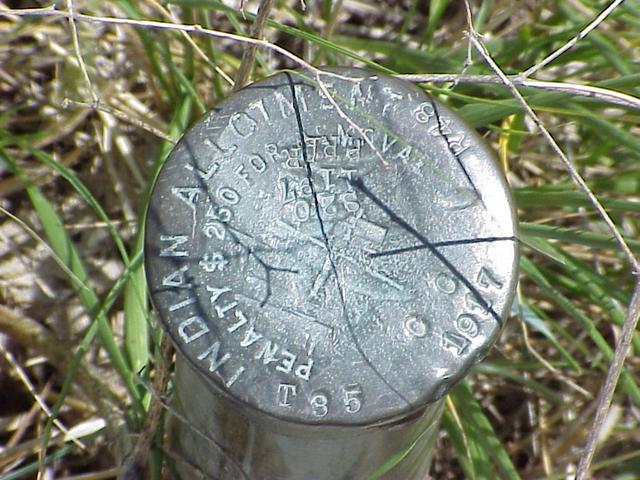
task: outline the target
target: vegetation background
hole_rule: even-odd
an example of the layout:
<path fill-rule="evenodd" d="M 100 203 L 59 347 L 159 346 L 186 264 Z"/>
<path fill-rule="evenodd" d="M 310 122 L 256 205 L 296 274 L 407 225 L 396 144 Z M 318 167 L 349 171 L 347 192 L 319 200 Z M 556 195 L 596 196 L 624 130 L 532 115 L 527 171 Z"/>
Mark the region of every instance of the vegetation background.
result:
<path fill-rule="evenodd" d="M 640 5 L 637 1 L 549 0 L 474 0 L 468 9 L 463 1 L 390 0 L 382 2 L 358 0 L 246 0 L 118 0 L 0 1 L 0 479 L 39 478 L 96 479 L 120 477 L 163 478 L 165 459 L 173 457 L 158 426 L 170 412 L 158 401 L 170 394 L 170 351 L 163 342 L 149 305 L 141 265 L 142 217 L 155 173 L 183 130 L 238 85 L 299 64 L 364 66 L 384 72 L 419 75 L 420 86 L 454 108 L 493 145 L 513 189 L 520 217 L 521 281 L 514 317 L 490 357 L 449 395 L 432 471 L 434 479 L 511 479 L 574 478 L 640 479 L 640 336 L 634 331 L 638 317 L 637 262 L 640 201 Z M 381 474 L 398 459 L 392 457 L 377 473 Z"/>

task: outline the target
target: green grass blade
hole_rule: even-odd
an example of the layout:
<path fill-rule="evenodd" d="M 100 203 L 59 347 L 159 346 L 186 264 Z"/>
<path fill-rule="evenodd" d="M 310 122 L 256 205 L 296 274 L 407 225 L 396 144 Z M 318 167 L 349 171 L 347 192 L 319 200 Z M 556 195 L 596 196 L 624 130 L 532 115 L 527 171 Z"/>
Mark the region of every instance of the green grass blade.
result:
<path fill-rule="evenodd" d="M 543 384 L 519 374 L 515 369 L 488 361 L 485 361 L 473 367 L 473 371 L 491 375 L 496 375 L 511 381 L 522 385 L 538 393 L 540 397 L 543 397 L 559 405 L 562 401 L 562 396 Z"/>
<path fill-rule="evenodd" d="M 607 361 L 611 361 L 613 357 L 613 349 L 594 325 L 591 319 L 580 310 L 565 296 L 556 289 L 533 262 L 525 257 L 521 257 L 520 264 L 521 269 L 526 275 L 540 286 L 559 307 L 570 315 L 579 322 L 598 349 L 603 354 Z M 627 370 L 624 370 L 621 379 L 621 385 L 625 392 L 636 404 L 640 406 L 640 389 L 634 379 Z"/>
<path fill-rule="evenodd" d="M 218 58 L 219 54 L 215 47 L 215 42 L 213 38 L 206 38 L 204 42 L 204 46 L 203 50 L 212 64 L 218 65 Z M 216 101 L 218 101 L 224 97 L 225 91 L 222 77 L 215 68 L 211 73 L 213 76 L 213 86 L 215 93 Z M 212 29 L 213 27 L 208 11 L 201 10 L 198 12 L 198 17 L 201 24 L 208 29 Z"/>
<path fill-rule="evenodd" d="M 543 190 L 536 188 L 523 188 L 521 189 L 514 189 L 513 192 L 518 207 L 525 208 L 538 207 L 545 208 L 551 205 L 560 205 L 573 208 L 584 207 L 591 208 L 591 204 L 587 198 L 582 193 L 573 191 L 553 191 Z M 627 200 L 599 197 L 600 202 L 609 211 L 640 212 L 640 202 Z"/>
<path fill-rule="evenodd" d="M 625 75 L 631 73 L 631 68 L 628 61 L 625 61 L 625 56 L 621 51 L 607 35 L 600 30 L 595 30 L 585 37 L 587 43 L 591 44 L 593 48 L 589 50 L 595 50 L 601 54 L 618 73 Z M 571 7 L 563 2 L 558 2 L 558 9 L 571 21 L 577 25 L 586 25 L 589 19 L 579 14 L 577 9 Z M 594 58 L 591 53 L 588 58 Z"/>
<path fill-rule="evenodd" d="M 454 405 L 466 432 L 467 441 L 474 463 L 476 474 L 475 478 L 482 479 L 492 479 L 499 478 L 513 480 L 519 480 L 520 477 L 489 421 L 482 411 L 481 407 L 475 399 L 467 382 L 463 381 L 454 387 L 448 396 Z M 494 464 L 498 471 L 488 470 L 488 466 Z M 487 462 L 487 458 L 491 458 L 491 462 Z"/>
<path fill-rule="evenodd" d="M 456 456 L 457 460 L 463 471 L 466 479 L 475 479 L 476 477 L 474 466 L 469 449 L 468 450 L 464 431 L 461 429 L 455 421 L 452 413 L 450 413 L 448 409 L 445 409 L 442 420 L 442 426 L 447 432 L 447 434 L 457 454 Z"/>
<path fill-rule="evenodd" d="M 0 150 L 0 157 L 16 174 L 24 184 L 27 193 L 42 225 L 45 235 L 52 249 L 60 260 L 74 274 L 70 278 L 71 285 L 76 292 L 85 310 L 97 325 L 98 335 L 114 366 L 135 400 L 138 398 L 135 387 L 132 380 L 130 368 L 118 347 L 106 318 L 95 316 L 99 309 L 99 301 L 97 295 L 89 283 L 89 278 L 83 263 L 58 214 L 40 190 L 31 183 L 25 174 L 4 150 Z"/>
<path fill-rule="evenodd" d="M 521 233 L 528 236 L 559 240 L 566 242 L 582 245 L 594 248 L 601 248 L 613 250 L 617 250 L 617 243 L 610 235 L 570 228 L 563 227 L 559 227 L 521 222 L 519 227 Z M 640 241 L 633 239 L 627 238 L 625 239 L 632 251 L 636 252 L 640 252 Z"/>
<path fill-rule="evenodd" d="M 561 345 L 556 336 L 548 326 L 540 311 L 534 308 L 531 304 L 525 302 L 519 304 L 520 318 L 547 338 L 565 359 L 570 368 L 577 372 L 580 372 L 580 366 L 578 361 Z"/>
<path fill-rule="evenodd" d="M 72 171 L 62 164 L 56 161 L 48 154 L 42 150 L 32 149 L 27 146 L 22 142 L 18 141 L 18 145 L 30 152 L 38 159 L 55 171 L 59 173 L 79 194 L 84 201 L 95 211 L 97 215 L 105 224 L 124 263 L 126 264 L 130 261 L 122 238 L 106 213 L 98 201 L 89 190 L 77 177 Z"/>
<path fill-rule="evenodd" d="M 383 477 L 390 472 L 411 453 L 415 453 L 417 455 L 430 455 L 431 445 L 428 444 L 430 439 L 427 439 L 427 443 L 423 443 L 424 436 L 430 436 L 434 434 L 434 428 L 437 428 L 437 424 L 436 426 L 429 426 L 422 431 L 408 446 L 393 454 L 393 455 L 371 474 L 367 478 L 370 480 L 377 480 Z M 422 452 L 413 452 L 417 448 L 422 448 Z"/>
<path fill-rule="evenodd" d="M 492 12 L 494 8 L 495 0 L 482 0 L 478 9 L 474 16 L 473 23 L 474 29 L 479 32 L 481 32 L 487 19 L 490 18 Z"/>
<path fill-rule="evenodd" d="M 234 29 L 237 34 L 247 37 L 248 35 L 245 29 L 237 18 L 237 14 L 231 12 L 227 12 L 227 17 Z M 256 51 L 255 58 L 256 61 L 265 72 L 270 72 L 271 70 L 268 64 L 263 55 L 260 51 Z"/>
<path fill-rule="evenodd" d="M 148 364 L 149 346 L 149 335 L 148 326 L 149 310 L 147 298 L 147 289 L 143 266 L 139 263 L 128 278 L 124 296 L 124 346 L 133 372 L 140 374 Z M 137 241 L 132 254 L 142 255 L 142 248 Z"/>
<path fill-rule="evenodd" d="M 152 73 L 150 76 L 153 80 L 159 82 L 161 88 L 161 92 L 165 94 L 164 102 L 170 106 L 175 101 L 176 93 L 175 89 L 171 82 L 171 78 L 166 75 L 160 62 L 156 54 L 158 47 L 151 33 L 145 29 L 136 29 L 148 58 L 152 68 Z M 144 19 L 138 11 L 136 7 L 128 0 L 115 0 L 114 3 L 124 12 L 127 17 L 138 20 Z"/>
<path fill-rule="evenodd" d="M 422 44 L 431 45 L 433 39 L 433 35 L 449 3 L 449 0 L 434 0 L 429 2 L 429 8 L 427 24 L 422 37 Z"/>
<path fill-rule="evenodd" d="M 563 258 L 562 267 L 560 267 L 568 273 L 567 279 L 572 282 L 576 293 L 583 297 L 589 297 L 595 304 L 600 306 L 609 316 L 613 322 L 620 326 L 624 323 L 626 313 L 621 305 L 627 305 L 630 300 L 630 295 L 605 277 L 561 249 L 553 246 L 549 244 L 549 248 L 555 251 L 555 253 Z M 640 352 L 640 334 L 636 333 L 633 338 L 633 347 L 636 352 Z M 615 298 L 619 303 L 614 302 Z"/>
<path fill-rule="evenodd" d="M 85 332 L 70 362 L 61 388 L 56 401 L 51 409 L 52 413 L 45 426 L 43 437 L 43 444 L 46 448 L 51 432 L 53 425 L 53 421 L 58 415 L 71 388 L 81 362 L 85 355 L 88 351 L 98 331 L 98 324 L 94 321 Z M 115 302 L 119 297 L 133 272 L 141 266 L 143 256 L 140 254 L 134 258 L 125 271 L 118 278 L 107 294 L 96 315 L 97 318 L 105 318 L 107 314 Z M 141 409 L 138 409 L 138 413 L 141 413 Z"/>
<path fill-rule="evenodd" d="M 169 97 L 170 104 L 175 104 L 179 93 L 177 86 L 181 86 L 183 91 L 192 97 L 200 112 L 203 113 L 207 110 L 193 84 L 181 69 L 177 66 L 172 57 L 171 51 L 166 40 L 166 36 L 161 32 L 152 32 L 160 37 L 154 39 L 150 31 L 144 28 L 138 28 L 137 30 L 147 53 L 154 67 L 155 77 L 160 81 Z M 116 0 L 117 5 L 129 17 L 135 19 L 143 19 L 136 5 L 129 0 Z M 157 60 L 156 53 L 162 58 L 165 67 L 172 74 L 168 77 L 174 81 L 171 83 L 167 80 L 167 76 Z"/>
<path fill-rule="evenodd" d="M 124 296 L 125 326 L 125 347 L 134 372 L 140 372 L 147 366 L 149 351 L 149 306 L 147 300 L 148 295 L 146 281 L 143 266 L 139 265 L 132 273 L 126 287 Z M 138 217 L 138 226 L 131 255 L 138 256 L 142 254 L 144 243 L 145 217 L 153 186 L 161 167 L 173 145 L 164 141 L 154 164 L 141 201 L 141 207 Z M 177 105 L 175 117 L 171 124 L 169 134 L 173 138 L 178 138 L 185 129 L 192 112 L 192 103 L 193 97 L 183 97 L 181 102 Z"/>
<path fill-rule="evenodd" d="M 269 19 L 265 24 L 270 27 L 293 36 L 300 39 L 314 43 L 319 47 L 333 53 L 343 55 L 348 58 L 358 61 L 376 70 L 391 73 L 395 72 L 348 49 L 343 47 L 336 42 L 325 39 L 318 35 Z M 210 9 L 223 12 L 228 12 L 242 14 L 249 20 L 254 21 L 256 16 L 255 14 L 245 11 L 243 12 L 235 8 L 228 6 L 217 0 L 172 0 L 168 3 L 179 6 L 187 6 L 202 9 Z"/>
<path fill-rule="evenodd" d="M 17 480 L 25 478 L 34 478 L 38 471 L 41 465 L 50 465 L 61 460 L 76 450 L 76 446 L 72 444 L 67 444 L 54 452 L 45 456 L 45 457 L 41 462 L 35 461 L 4 474 L 0 475 L 0 480 Z"/>
<path fill-rule="evenodd" d="M 533 250 L 554 261 L 558 263 L 563 263 L 565 258 L 558 254 L 554 249 L 550 247 L 549 242 L 545 239 L 533 236 L 520 233 L 519 238 L 521 244 L 525 245 Z"/>
<path fill-rule="evenodd" d="M 567 115 L 575 115 L 581 118 L 589 118 L 594 123 L 601 122 L 609 131 L 613 128 L 608 120 L 603 119 L 599 113 L 583 107 L 578 109 L 581 105 L 594 104 L 595 100 L 589 98 L 573 96 L 565 93 L 555 92 L 544 92 L 523 88 L 522 91 L 527 101 L 534 109 L 539 110 L 545 109 L 549 111 L 562 112 Z M 509 115 L 521 112 L 521 107 L 515 99 L 483 101 L 479 99 L 462 107 L 458 111 L 469 124 L 475 127 L 481 127 L 501 120 Z M 609 81 L 593 82 L 594 86 L 606 88 L 615 88 L 620 85 L 635 84 L 632 82 L 638 82 L 640 77 L 636 74 L 630 74 L 618 83 Z M 616 132 L 616 136 L 624 139 L 625 143 L 632 145 L 636 145 L 638 141 L 631 138 L 629 134 L 624 131 Z M 507 91 L 504 86 L 487 86 L 486 89 L 505 95 Z M 562 109 L 552 108 L 562 104 Z"/>

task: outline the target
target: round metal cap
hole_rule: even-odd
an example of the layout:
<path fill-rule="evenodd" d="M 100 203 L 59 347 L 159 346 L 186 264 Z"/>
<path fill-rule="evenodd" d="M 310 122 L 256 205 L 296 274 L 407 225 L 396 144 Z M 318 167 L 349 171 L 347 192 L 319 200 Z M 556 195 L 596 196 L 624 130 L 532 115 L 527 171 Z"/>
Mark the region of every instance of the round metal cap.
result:
<path fill-rule="evenodd" d="M 157 180 L 147 219 L 146 269 L 152 297 L 164 326 L 187 359 L 221 392 L 240 406 L 293 422 L 320 425 L 371 425 L 397 420 L 442 397 L 491 346 L 511 305 L 516 279 L 517 249 L 513 208 L 505 180 L 487 146 L 454 113 L 415 86 L 395 78 L 358 69 L 341 68 L 319 76 L 309 71 L 283 72 L 253 84 L 220 103 L 189 130 L 170 155 Z"/>

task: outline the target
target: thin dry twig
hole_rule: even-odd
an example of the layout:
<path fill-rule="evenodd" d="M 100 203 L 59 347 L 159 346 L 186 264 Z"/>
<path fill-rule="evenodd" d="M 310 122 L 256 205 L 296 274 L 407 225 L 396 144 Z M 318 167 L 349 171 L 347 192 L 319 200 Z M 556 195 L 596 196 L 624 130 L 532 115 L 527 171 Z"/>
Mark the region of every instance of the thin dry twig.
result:
<path fill-rule="evenodd" d="M 524 343 L 527 349 L 541 364 L 545 368 L 554 374 L 562 382 L 583 396 L 590 399 L 594 397 L 591 394 L 591 393 L 565 376 L 545 359 L 531 344 L 529 337 L 528 329 L 526 323 L 522 320 L 521 325 Z"/>
<path fill-rule="evenodd" d="M 30 237 L 45 248 L 50 254 L 52 258 L 65 274 L 67 275 L 81 288 L 88 291 L 89 289 L 79 277 L 61 260 L 50 245 L 33 229 L 21 219 L 4 208 L 0 205 L 0 212 L 8 217 L 21 227 Z"/>
<path fill-rule="evenodd" d="M 249 45 L 245 47 L 242 57 L 241 63 L 237 73 L 233 90 L 236 91 L 245 86 L 248 80 L 254 61 L 257 49 L 257 45 Z M 259 39 L 261 38 L 270 12 L 273 5 L 273 0 L 261 0 L 257 15 L 254 22 L 250 35 L 254 38 Z"/>
<path fill-rule="evenodd" d="M 152 397 L 150 407 L 145 419 L 145 425 L 130 456 L 124 459 L 122 466 L 118 475 L 118 479 L 124 480 L 141 476 L 145 470 L 151 448 L 161 422 L 163 409 L 162 404 L 156 397 Z M 170 377 L 168 367 L 171 361 L 173 350 L 171 344 L 165 335 L 161 341 L 160 349 L 162 353 L 160 361 L 156 364 L 155 371 L 155 375 L 152 387 L 161 396 L 165 391 Z"/>
<path fill-rule="evenodd" d="M 577 85 L 553 82 L 541 82 L 527 79 L 526 77 L 533 74 L 543 68 L 575 45 L 579 40 L 583 38 L 598 25 L 594 21 L 573 40 L 568 43 L 560 49 L 550 55 L 541 62 L 535 65 L 525 72 L 522 73 L 518 78 L 502 76 L 499 74 L 502 73 L 497 65 L 493 69 L 497 76 L 486 76 L 491 80 L 483 81 L 483 83 L 488 83 L 503 84 L 510 88 L 515 85 L 534 88 L 541 88 L 554 91 L 561 91 L 572 94 L 593 98 L 613 104 L 622 106 L 628 108 L 638 109 L 640 102 L 637 98 L 616 92 L 586 85 Z M 195 25 L 188 26 L 186 25 L 175 25 L 171 28 L 158 26 L 160 22 L 149 22 L 130 20 L 123 22 L 119 19 L 110 19 L 106 17 L 100 17 L 80 16 L 75 14 L 70 6 L 66 15 L 75 29 L 75 19 L 87 20 L 91 22 L 116 23 L 127 23 L 136 27 L 167 29 L 171 29 L 180 30 L 182 34 L 191 40 L 189 33 L 199 33 L 216 37 L 217 38 L 229 38 L 249 44 L 254 51 L 258 46 L 263 46 L 272 50 L 277 51 L 271 43 L 252 43 L 245 37 L 234 36 L 231 34 L 224 34 L 227 36 L 217 35 L 212 35 L 211 32 L 220 33 L 225 32 L 216 32 L 212 30 L 207 30 Z M 606 418 L 606 412 L 611 402 L 611 397 L 617 383 L 618 377 L 616 375 L 616 368 L 613 368 L 617 358 L 621 365 L 617 371 L 617 375 L 619 375 L 626 353 L 618 357 L 618 353 L 624 351 L 625 347 L 624 342 L 627 330 L 632 333 L 638 320 L 638 305 L 640 301 L 630 303 L 629 312 L 627 316 L 627 320 L 624 325 L 621 339 L 619 343 L 616 347 L 616 357 L 610 368 L 607 380 L 603 386 L 598 399 L 599 403 L 596 415 L 596 426 L 598 426 L 598 414 L 603 412 L 603 418 Z M 463 83 L 465 78 L 479 77 L 470 75 L 456 75 L 449 80 L 439 79 L 424 79 L 425 75 L 419 80 L 413 81 L 422 81 L 443 82 L 450 81 Z M 617 4 L 604 16 L 597 22 L 602 22 L 622 1 L 615 1 L 604 10 L 610 9 L 612 5 Z M 476 47 L 483 55 L 483 52 L 479 49 L 478 44 L 484 48 L 480 39 L 476 37 L 476 42 L 470 40 L 469 48 Z M 595 440 L 593 442 L 594 449 L 599 436 L 594 427 L 593 435 Z M 489 54 L 485 49 L 486 56 L 482 56 L 486 59 L 492 60 Z M 551 137 L 551 145 L 560 148 Z M 634 300 L 638 295 L 638 286 L 634 292 Z M 297 64 L 304 65 L 299 59 L 293 59 Z M 532 117 L 539 128 L 543 125 L 536 122 L 536 117 Z M 587 471 L 591 458 L 586 460 L 587 466 L 585 471 Z M 72 0 L 67 0 L 68 5 L 72 6 Z M 569 160 L 561 156 L 565 162 L 569 162 Z M 185 27 L 194 28 L 186 31 Z M 632 262 L 636 269 L 638 264 Z M 318 83 L 322 86 L 323 84 L 320 80 Z M 362 137 L 367 140 L 366 134 Z M 545 131 L 542 127 L 541 130 L 544 134 Z M 613 225 L 615 235 L 616 227 Z M 41 12 L 44 9 L 36 9 Z M 79 48 L 76 50 L 79 56 Z M 97 104 L 95 108 L 97 108 L 101 105 Z M 628 351 L 628 344 L 625 349 Z M 5 14 L 1 10 L 0 14 Z M 278 52 L 286 56 L 283 52 Z M 504 81 L 505 77 L 509 81 Z M 157 135 L 156 131 L 152 133 Z M 163 135 L 161 131 L 159 136 Z M 593 456 L 593 450 L 590 455 Z M 104 111 L 108 111 L 105 107 Z M 78 35 L 76 30 L 75 35 Z M 597 201 L 594 195 L 595 202 Z M 318 79 L 320 78 L 318 72 Z M 521 100 L 517 97 L 518 101 Z M 168 137 L 163 139 L 167 140 Z M 154 23 L 154 25 L 149 24 Z M 175 28 L 177 26 L 180 28 Z"/>
<path fill-rule="evenodd" d="M 636 284 L 623 326 L 621 336 L 616 346 L 613 359 L 610 366 L 604 383 L 600 390 L 598 397 L 598 403 L 593 427 L 590 431 L 585 448 L 580 458 L 576 475 L 576 480 L 584 480 L 587 476 L 594 453 L 611 404 L 612 398 L 630 348 L 632 338 L 640 317 L 640 280 Z M 495 62 L 473 27 L 471 9 L 469 1 L 465 0 L 470 41 L 488 66 L 511 91 L 513 95 L 541 132 L 549 144 L 560 158 L 573 179 L 588 198 L 613 235 L 615 239 L 631 266 L 634 275 L 640 275 L 640 267 L 635 257 L 609 215 L 564 153 L 550 133 L 514 85 Z M 592 22 L 593 29 L 598 23 Z"/>
<path fill-rule="evenodd" d="M 23 345 L 46 357 L 50 363 L 60 372 L 67 372 L 72 359 L 70 353 L 72 348 L 37 321 L 0 304 L 0 332 L 4 333 Z M 104 380 L 104 373 L 82 359 L 76 372 L 76 379 L 78 384 L 102 418 L 106 420 L 106 433 L 116 457 L 120 446 L 123 441 L 122 421 L 126 407 L 125 399 L 118 394 L 119 386 L 113 386 Z M 41 444 L 42 439 L 35 439 L 34 442 Z"/>
<path fill-rule="evenodd" d="M 615 390 L 626 359 L 631 347 L 631 342 L 640 317 L 640 281 L 637 281 L 628 309 L 620 337 L 615 349 L 614 357 L 606 376 L 605 381 L 598 394 L 596 413 L 594 419 L 594 424 L 589 433 L 586 444 L 579 461 L 576 474 L 576 480 L 583 480 L 587 478 L 592 460 L 609 412 Z"/>
<path fill-rule="evenodd" d="M 98 102 L 99 100 L 98 96 L 93 86 L 81 52 L 79 38 L 78 30 L 75 19 L 75 9 L 73 0 L 67 0 L 66 2 L 69 15 L 68 20 L 71 27 L 73 44 L 75 52 L 79 65 L 81 71 L 90 93 L 91 97 L 94 102 Z"/>
<path fill-rule="evenodd" d="M 243 479 L 248 480 L 249 477 L 244 472 L 244 467 L 232 456 L 225 451 L 217 440 L 209 435 L 202 426 L 194 424 L 182 413 L 164 399 L 160 392 L 156 391 L 154 386 L 139 378 L 140 383 L 147 391 L 170 416 L 189 429 L 194 434 L 206 441 L 212 448 L 221 453 L 236 470 L 241 473 Z M 194 468 L 199 469 L 197 465 L 191 465 L 186 459 L 180 458 L 179 461 L 186 461 L 186 463 Z"/>
<path fill-rule="evenodd" d="M 250 38 L 240 35 L 205 28 L 198 24 L 177 24 L 155 21 L 103 16 L 97 16 L 82 14 L 75 14 L 74 18 L 92 23 L 115 25 L 125 25 L 143 28 L 172 31 L 179 31 L 235 41 L 266 48 L 275 52 L 317 75 L 327 76 L 349 81 L 355 81 L 359 80 L 317 68 L 284 48 L 264 40 Z M 31 16 L 67 18 L 71 16 L 69 12 L 58 10 L 53 6 L 48 7 L 24 9 L 14 9 L 0 10 L 0 16 Z"/>
<path fill-rule="evenodd" d="M 40 406 L 36 401 L 28 411 L 16 416 L 17 424 L 10 436 L 4 443 L 3 448 L 0 452 L 0 471 L 6 471 L 11 470 L 11 465 L 7 468 L 6 464 L 11 460 L 7 458 L 6 451 L 20 445 L 21 441 L 33 425 L 34 419 L 40 411 Z M 39 394 L 41 398 L 47 398 L 50 394 L 52 390 L 52 384 L 51 380 L 48 380 L 43 387 Z M 57 433 L 57 429 L 52 432 L 52 438 Z"/>
<path fill-rule="evenodd" d="M 233 86 L 234 82 L 218 65 L 214 63 L 186 32 L 181 32 L 185 39 L 199 56 L 219 75 L 228 83 Z M 180 24 L 179 20 L 170 10 L 159 3 L 155 0 L 148 0 L 146 1 L 155 7 L 166 19 L 175 24 Z"/>
<path fill-rule="evenodd" d="M 635 110 L 640 110 L 640 99 L 634 96 L 601 87 L 563 82 L 542 81 L 525 79 L 518 75 L 506 76 L 514 85 L 523 87 L 541 89 L 549 91 L 556 91 L 589 98 Z M 493 75 L 472 75 L 450 74 L 402 74 L 395 77 L 408 81 L 418 83 L 444 83 L 467 84 L 494 84 L 505 85 L 501 79 Z"/>
<path fill-rule="evenodd" d="M 223 38 L 242 42 L 256 47 L 261 46 L 272 50 L 291 60 L 315 74 L 316 79 L 320 87 L 336 108 L 340 116 L 344 118 L 356 129 L 385 165 L 386 161 L 364 133 L 355 123 L 344 114 L 330 94 L 321 80 L 321 76 L 326 76 L 354 82 L 360 81 L 360 78 L 349 77 L 316 68 L 301 58 L 285 49 L 265 40 L 250 38 L 234 34 L 204 28 L 198 24 L 189 25 L 150 21 L 136 20 L 125 18 L 121 18 L 76 14 L 74 18 L 94 23 L 102 23 L 120 25 L 128 25 L 163 30 L 175 30 L 192 33 L 202 34 L 218 38 Z M 71 14 L 49 7 L 32 9 L 16 9 L 4 11 L 0 11 L 0 15 L 9 14 L 27 16 L 48 16 L 67 17 Z"/>
<path fill-rule="evenodd" d="M 98 101 L 89 103 L 77 101 L 69 99 L 65 99 L 61 105 L 65 109 L 72 105 L 84 107 L 89 109 L 107 113 L 125 122 L 142 129 L 173 145 L 177 142 L 172 138 L 160 130 L 138 119 L 134 118 L 119 110 L 98 100 Z"/>
<path fill-rule="evenodd" d="M 18 466 L 24 464 L 24 459 L 37 454 L 41 451 L 41 439 L 36 437 L 21 442 L 14 446 L 3 445 L 3 449 L 0 452 L 0 478 L 6 478 L 8 473 L 15 469 Z M 52 432 L 50 440 L 50 446 L 58 446 L 64 443 L 64 437 L 56 430 Z"/>
<path fill-rule="evenodd" d="M 69 353 L 69 347 L 46 328 L 38 322 L 31 318 L 0 305 L 0 332 L 7 334 L 21 344 L 32 349 L 39 354 L 45 356 L 48 360 L 58 371 L 63 372 L 67 371 L 71 360 Z M 83 360 L 78 368 L 76 377 L 83 392 L 91 399 L 93 404 L 101 408 L 106 407 L 121 414 L 119 407 L 125 403 L 112 388 L 101 380 L 102 373 Z"/>
<path fill-rule="evenodd" d="M 556 141 L 513 83 L 495 62 L 481 40 L 479 35 L 474 29 L 471 22 L 471 10 L 468 0 L 465 0 L 469 25 L 469 37 L 470 41 L 490 68 L 510 90 L 513 96 L 518 102 L 540 131 L 547 142 L 560 159 L 572 178 L 579 188 L 587 197 L 589 201 L 606 225 L 631 266 L 634 272 L 640 273 L 640 265 L 610 216 Z"/>
<path fill-rule="evenodd" d="M 520 74 L 520 78 L 525 78 L 530 76 L 538 71 L 542 68 L 550 63 L 577 44 L 577 42 L 584 38 L 592 31 L 600 25 L 624 0 L 613 0 L 599 15 L 575 36 L 562 46 L 550 54 L 542 60 Z"/>
<path fill-rule="evenodd" d="M 15 370 L 20 380 L 38 405 L 48 418 L 52 418 L 53 414 L 43 398 L 39 395 L 24 369 L 20 366 L 11 353 L 8 351 L 0 344 L 0 353 Z M 53 417 L 53 422 L 56 427 L 66 435 L 69 436 L 69 430 L 57 419 Z M 70 436 L 72 442 L 82 449 L 86 449 L 86 446 L 74 436 Z"/>

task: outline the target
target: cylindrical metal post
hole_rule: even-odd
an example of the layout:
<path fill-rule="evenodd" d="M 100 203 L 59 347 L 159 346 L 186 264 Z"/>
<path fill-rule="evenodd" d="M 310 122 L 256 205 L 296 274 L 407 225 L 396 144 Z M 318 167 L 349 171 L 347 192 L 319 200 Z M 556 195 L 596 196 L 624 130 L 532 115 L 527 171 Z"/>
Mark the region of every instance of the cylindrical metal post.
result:
<path fill-rule="evenodd" d="M 220 479 L 353 479 L 379 477 L 408 480 L 425 477 L 445 394 L 484 355 L 498 335 L 514 295 L 517 259 L 514 212 L 506 183 L 488 148 L 455 114 L 416 87 L 398 79 L 361 70 L 342 68 L 319 74 L 307 71 L 282 72 L 241 90 L 217 106 L 186 133 L 170 155 L 157 181 L 147 219 L 146 266 L 151 293 L 160 317 L 179 350 L 176 374 L 176 404 L 188 423 L 173 422 L 174 443 L 187 462 L 177 467 L 183 478 L 193 478 L 195 470 Z"/>

